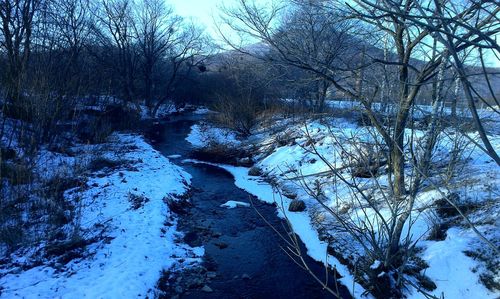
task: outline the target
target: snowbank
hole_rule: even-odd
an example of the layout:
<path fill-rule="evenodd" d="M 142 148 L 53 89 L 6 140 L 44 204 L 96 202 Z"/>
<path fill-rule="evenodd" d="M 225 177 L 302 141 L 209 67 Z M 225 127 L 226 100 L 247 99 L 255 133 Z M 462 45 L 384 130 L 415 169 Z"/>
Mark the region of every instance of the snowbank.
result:
<path fill-rule="evenodd" d="M 198 148 L 206 146 L 212 143 L 225 144 L 233 146 L 239 145 L 240 141 L 238 140 L 236 135 L 233 131 L 226 129 L 218 128 L 211 126 L 206 123 L 201 122 L 201 123 L 192 126 L 189 134 L 185 139 L 194 146 Z"/>
<path fill-rule="evenodd" d="M 180 111 L 175 105 L 175 104 L 171 102 L 168 102 L 160 106 L 154 118 L 161 118 L 165 117 L 169 115 Z M 140 113 L 141 119 L 152 119 L 153 117 L 151 114 L 150 110 L 147 106 L 143 105 L 140 105 Z"/>
<path fill-rule="evenodd" d="M 106 157 L 130 161 L 129 165 L 114 170 L 108 173 L 101 173 L 87 182 L 87 189 L 82 193 L 65 192 L 70 197 L 79 194 L 81 203 L 81 223 L 83 237 L 92 236 L 96 238 L 95 242 L 87 246 L 83 257 L 78 257 L 65 264 L 47 262 L 42 265 L 25 271 L 20 268 L 12 269 L 0 279 L 0 296 L 8 298 L 129 298 L 147 296 L 151 297 L 155 292 L 155 286 L 160 278 L 162 270 L 175 266 L 197 262 L 203 253 L 203 248 L 191 248 L 175 241 L 179 234 L 176 230 L 176 221 L 163 199 L 167 196 L 181 195 L 187 191 L 190 180 L 190 175 L 164 157 L 137 135 L 114 134 L 111 139 L 112 147 Z M 116 150 L 120 152 L 120 156 L 115 155 Z M 101 231 L 100 235 L 95 235 L 97 231 Z"/>
<path fill-rule="evenodd" d="M 325 252 L 325 247 L 310 237 L 318 235 L 313 229 L 307 234 L 302 224 L 308 223 L 313 216 L 307 217 L 306 211 L 321 210 L 316 202 L 298 186 L 306 183 L 311 187 L 317 182 L 323 186 L 325 204 L 337 211 L 346 206 L 349 213 L 353 222 L 377 223 L 379 217 L 391 218 L 390 208 L 379 207 L 378 214 L 366 207 L 363 212 L 354 205 L 352 192 L 342 181 L 332 185 L 333 178 L 324 175 L 330 168 L 315 154 L 315 150 L 328 159 L 331 166 L 342 170 L 349 162 L 342 155 L 345 151 L 349 152 L 353 139 L 369 143 L 377 134 L 369 127 L 359 127 L 347 121 L 333 120 L 328 126 L 312 121 L 307 124 L 307 133 L 313 141 L 315 149 L 311 148 L 309 138 L 297 137 L 286 145 L 279 146 L 257 163 L 262 172 L 274 178 L 280 185 L 293 188 L 298 197 L 306 202 L 307 210 L 301 215 L 294 213 L 289 215 L 295 230 L 301 237 L 307 235 L 303 240 L 309 249 L 308 254 L 316 258 L 320 252 Z M 410 219 L 412 225 L 406 224 L 407 233 L 403 233 L 403 238 L 407 236 L 423 251 L 419 256 L 429 265 L 421 272 L 436 283 L 437 289 L 429 293 L 437 295 L 443 294 L 447 298 L 498 298 L 499 293 L 488 290 L 480 280 L 484 267 L 484 262 L 467 256 L 466 252 L 473 252 L 479 246 L 486 246 L 469 227 L 456 224 L 448 230 L 446 239 L 441 241 L 426 241 L 433 226 L 435 210 L 427 208 L 449 191 L 444 190 L 438 192 L 431 188 L 427 188 L 431 190 L 420 193 L 415 211 Z M 462 170 L 455 179 L 455 190 L 462 199 L 474 205 L 492 205 L 492 194 L 498 194 L 500 183 L 500 170 L 494 162 L 478 148 L 469 143 L 464 151 L 465 163 Z M 478 223 L 477 229 L 494 241 L 500 239 L 498 227 L 500 223 L 492 212 L 480 209 L 469 216 L 473 222 Z M 362 248 L 354 248 L 355 241 L 349 241 L 349 236 L 345 236 L 345 241 L 338 243 L 344 236 L 326 221 L 322 220 L 325 227 L 332 227 L 327 233 L 335 237 L 337 249 L 347 259 L 363 255 Z M 433 156 L 433 162 L 439 165 L 449 157 L 449 153 L 453 150 L 453 142 L 449 136 L 449 132 L 444 132 Z M 259 193 L 263 187 L 251 182 L 252 178 L 245 178 L 245 172 L 236 173 L 237 181 L 250 193 Z M 356 180 L 368 191 L 374 180 L 349 177 L 349 172 L 344 172 L 349 182 Z M 383 174 L 376 178 L 380 187 L 388 186 L 388 176 Z M 306 132 L 306 128 L 302 123 L 286 129 L 295 132 Z M 406 131 L 407 135 L 419 139 L 425 136 L 423 131 Z M 406 295 L 410 298 L 423 298 L 426 296 L 411 289 Z M 490 140 L 495 148 L 500 149 L 500 136 L 490 136 Z M 478 140 L 477 134 L 470 133 L 469 138 Z M 422 213 L 419 209 L 424 207 L 426 211 Z M 285 206 L 290 202 L 285 198 Z M 349 273 L 347 269 L 340 274 Z M 336 146 L 340 143 L 343 147 Z M 484 223 L 488 225 L 478 225 Z"/>
<path fill-rule="evenodd" d="M 211 112 L 212 112 L 212 111 L 205 107 L 201 106 L 202 107 L 197 107 L 195 111 L 193 111 L 193 114 L 204 115 L 202 114 L 207 114 Z"/>
<path fill-rule="evenodd" d="M 473 273 L 479 268 L 479 263 L 471 257 L 467 256 L 464 251 L 470 250 L 474 242 L 477 242 L 477 236 L 471 231 L 454 227 L 447 230 L 447 238 L 443 241 L 425 241 L 424 247 L 423 258 L 430 266 L 424 273 L 435 282 L 437 286 L 437 290 L 431 293 L 438 294 L 444 294 L 446 298 L 498 298 L 498 293 L 495 294 L 487 289 L 483 284 L 479 282 L 479 277 Z M 423 294 L 415 292 L 408 298 L 426 298 Z"/>

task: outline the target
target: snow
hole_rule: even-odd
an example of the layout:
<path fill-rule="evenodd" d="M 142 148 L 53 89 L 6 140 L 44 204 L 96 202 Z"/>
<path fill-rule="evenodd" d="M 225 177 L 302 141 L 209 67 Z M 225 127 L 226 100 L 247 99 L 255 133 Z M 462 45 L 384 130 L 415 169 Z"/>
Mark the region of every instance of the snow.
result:
<path fill-rule="evenodd" d="M 167 102 L 159 107 L 159 109 L 157 110 L 155 118 L 162 118 L 179 111 L 175 105 L 175 104 L 171 102 Z M 153 119 L 153 117 L 150 110 L 147 106 L 143 105 L 140 105 L 140 113 L 141 119 Z"/>
<path fill-rule="evenodd" d="M 444 294 L 445 298 L 498 298 L 498 293 L 494 293 L 490 291 L 481 283 L 477 275 L 471 275 L 478 267 L 479 262 L 465 255 L 464 251 L 471 248 L 471 243 L 476 241 L 477 236 L 471 231 L 454 227 L 447 230 L 447 238 L 443 241 L 425 241 L 426 248 L 423 254 L 424 260 L 429 264 L 429 268 L 425 270 L 425 274 L 435 282 L 437 286 L 437 290 L 432 293 L 437 294 Z M 408 298 L 426 298 L 423 294 L 415 292 Z"/>
<path fill-rule="evenodd" d="M 84 165 L 89 163 L 89 155 L 82 155 L 77 157 L 73 157 L 58 153 L 52 152 L 46 149 L 41 149 L 38 155 L 37 160 L 35 165 L 36 169 L 36 173 L 45 180 L 48 180 L 52 178 L 57 176 L 64 177 L 69 177 L 73 175 L 74 170 L 76 166 L 80 165 Z"/>
<path fill-rule="evenodd" d="M 224 207 L 230 209 L 232 209 L 238 207 L 250 207 L 250 204 L 248 203 L 238 201 L 234 201 L 230 200 L 225 203 L 220 205 L 220 207 Z"/>
<path fill-rule="evenodd" d="M 111 152 L 123 151 L 114 157 L 133 162 L 131 167 L 119 169 L 90 179 L 87 183 L 87 189 L 81 193 L 67 191 L 65 195 L 76 200 L 81 199 L 81 220 L 82 234 L 96 237 L 96 229 L 101 227 L 105 237 L 87 246 L 85 255 L 72 260 L 65 265 L 48 263 L 26 270 L 21 268 L 11 269 L 0 278 L 1 296 L 7 298 L 127 298 L 149 296 L 154 296 L 156 284 L 160 278 L 162 270 L 180 266 L 183 259 L 185 264 L 198 262 L 204 248 L 192 248 L 176 241 L 180 235 L 176 230 L 176 221 L 163 199 L 167 196 L 181 195 L 187 191 L 190 180 L 190 175 L 164 157 L 137 135 L 115 134 L 110 139 L 111 148 L 107 156 L 112 156 Z M 133 207 L 131 201 L 132 197 L 144 199 L 138 207 Z M 169 226 L 164 225 L 168 220 Z"/>
<path fill-rule="evenodd" d="M 199 261 L 204 252 L 202 247 L 192 248 L 176 241 L 181 235 L 176 229 L 176 221 L 163 198 L 186 193 L 191 176 L 168 160 L 183 158 L 177 154 L 164 157 L 137 135 L 114 134 L 103 154 L 106 159 L 126 161 L 131 166 L 101 173 L 88 181 L 86 190 L 80 193 L 69 190 L 65 196 L 81 203 L 81 218 L 82 234 L 86 237 L 100 237 L 97 241 L 87 246 L 85 255 L 74 259 L 64 266 L 48 263 L 26 270 L 21 267 L 7 270 L 0 269 L 0 291 L 2 296 L 13 298 L 27 297 L 50 298 L 98 297 L 103 298 L 155 296 L 154 288 L 163 270 L 186 266 Z M 318 204 L 298 184 L 317 181 L 324 186 L 325 204 L 335 209 L 347 208 L 355 225 L 364 222 L 375 224 L 382 218 L 391 218 L 390 210 L 382 205 L 377 212 L 368 208 L 362 212 L 353 203 L 353 192 L 342 183 L 332 184 L 332 177 L 321 176 L 331 168 L 313 153 L 305 133 L 313 137 L 315 149 L 335 168 L 343 168 L 351 162 L 342 155 L 356 141 L 370 144 L 378 136 L 371 127 L 360 127 L 344 119 L 287 125 L 282 135 L 295 141 L 277 145 L 256 164 L 262 171 L 277 182 L 282 191 L 286 188 L 306 203 L 307 209 L 303 212 L 288 212 L 287 208 L 292 200 L 260 178 L 248 175 L 248 168 L 189 160 L 183 162 L 204 163 L 221 167 L 233 175 L 236 186 L 254 195 L 262 201 L 277 204 L 277 213 L 280 217 L 288 219 L 293 230 L 305 244 L 308 256 L 336 268 L 342 276 L 341 283 L 348 287 L 355 298 L 363 297 L 365 289 L 355 282 L 349 268 L 327 253 L 328 243 L 320 239 L 312 212 L 318 210 Z M 443 293 L 446 298 L 498 298 L 498 293 L 491 292 L 479 281 L 485 264 L 479 259 L 472 258 L 463 253 L 485 245 L 469 227 L 455 226 L 448 229 L 446 239 L 441 241 L 426 240 L 432 225 L 433 209 L 420 212 L 451 191 L 444 188 L 427 188 L 417 196 L 416 210 L 405 225 L 405 236 L 418 244 L 419 256 L 430 266 L 421 272 L 437 284 L 437 289 L 430 293 L 439 296 Z M 499 168 L 490 158 L 470 143 L 464 152 L 467 163 L 455 179 L 456 190 L 464 200 L 487 207 L 498 193 L 500 184 Z M 74 165 L 87 165 L 96 146 L 80 145 L 77 158 L 42 149 L 38 157 L 37 171 L 44 180 L 56 176 L 72 176 Z M 186 140 L 196 147 L 204 147 L 215 143 L 231 146 L 244 145 L 235 133 L 228 129 L 215 127 L 203 122 L 193 126 Z M 448 156 L 454 144 L 448 132 L 443 132 L 433 157 L 433 163 L 439 163 Z M 495 212 L 488 217 L 478 212 L 470 216 L 473 222 L 483 224 L 477 228 L 482 232 L 499 230 Z M 382 186 L 388 186 L 388 177 L 382 174 L 375 179 L 358 179 L 368 193 L 375 181 Z M 228 200 L 221 208 L 250 207 L 248 203 Z M 331 103 L 334 107 L 354 108 L 357 103 L 341 101 Z M 406 130 L 405 135 L 422 140 L 425 132 Z M 424 295 L 410 288 L 405 295 L 409 298 L 424 298 Z M 489 137 L 494 148 L 500 149 L 500 136 L 495 135 Z M 348 247 L 341 245 L 342 253 L 356 250 L 354 241 Z M 332 228 L 328 233 L 334 235 L 338 244 L 342 233 Z M 369 267 L 374 270 L 380 267 L 382 261 L 376 260 Z M 199 108 L 193 113 L 201 114 L 210 112 L 205 108 Z M 136 210 L 130 202 L 134 199 L 141 199 Z M 98 227 L 104 227 L 102 236 L 98 236 Z M 477 134 L 469 133 L 471 139 L 478 140 Z M 266 135 L 266 142 L 276 136 Z M 21 256 L 17 261 L 21 266 L 24 262 Z M 416 107 L 425 112 L 427 107 Z M 165 107 L 165 113 L 173 113 Z"/>
<path fill-rule="evenodd" d="M 358 101 L 349 99 L 343 100 L 327 100 L 325 103 L 328 107 L 337 109 L 360 110 L 363 108 L 362 103 Z M 417 104 L 413 106 L 412 117 L 415 118 L 420 119 L 431 113 L 432 109 L 432 105 Z M 495 111 L 488 107 L 478 108 L 478 112 L 482 119 L 495 118 L 499 115 Z M 457 107 L 457 115 L 463 117 L 471 117 L 470 111 L 465 107 Z M 384 112 L 384 107 L 380 102 L 375 102 L 371 104 L 373 109 L 380 112 Z M 449 107 L 443 107 L 443 115 L 451 115 L 453 110 Z M 390 105 L 387 110 L 387 112 L 392 113 Z M 286 102 L 292 102 L 295 100 L 289 100 Z"/>
<path fill-rule="evenodd" d="M 218 128 L 211 126 L 206 123 L 201 122 L 201 123 L 193 125 L 189 134 L 186 138 L 187 141 L 197 148 L 203 147 L 209 145 L 213 143 L 223 144 L 233 146 L 239 145 L 241 143 L 237 138 L 236 133 L 228 129 Z"/>
<path fill-rule="evenodd" d="M 199 107 L 194 111 L 192 112 L 195 114 L 201 115 L 203 114 L 207 114 L 211 112 L 212 111 L 205 107 Z"/>
<path fill-rule="evenodd" d="M 332 178 L 328 176 L 329 166 L 315 155 L 305 136 L 306 130 L 314 141 L 314 147 L 333 167 L 341 169 L 350 163 L 343 155 L 343 151 L 349 152 L 354 140 L 371 145 L 378 134 L 370 127 L 360 127 L 345 119 L 328 120 L 320 122 L 312 121 L 296 124 L 291 123 L 284 127 L 280 133 L 257 133 L 262 136 L 253 136 L 254 140 L 260 140 L 259 147 L 264 149 L 256 165 L 269 177 L 278 182 L 279 189 L 290 188 L 306 203 L 307 211 L 299 213 L 287 213 L 286 208 L 290 202 L 290 198 L 282 197 L 266 183 L 255 177 L 248 176 L 248 169 L 225 165 L 218 165 L 233 174 L 237 186 L 267 202 L 278 202 L 280 216 L 289 218 L 293 229 L 306 245 L 309 255 L 319 261 L 325 262 L 327 244 L 319 240 L 318 233 L 311 220 L 313 216 L 310 211 L 318 210 L 317 204 L 299 185 L 305 183 L 312 184 L 317 180 L 324 186 L 325 204 L 335 209 L 348 207 L 353 223 L 369 222 L 376 227 L 381 218 L 390 219 L 391 213 L 388 207 L 380 206 L 377 214 L 374 209 L 365 209 L 364 213 L 355 206 L 352 191 L 340 181 L 333 185 Z M 446 298 L 498 298 L 498 292 L 494 293 L 488 290 L 479 279 L 484 269 L 484 262 L 479 259 L 473 259 L 464 254 L 464 250 L 475 250 L 474 244 L 486 246 L 470 228 L 457 226 L 448 229 L 448 238 L 442 241 L 425 241 L 436 217 L 434 210 L 428 208 L 437 200 L 452 192 L 445 188 L 435 189 L 430 186 L 418 195 L 415 210 L 406 224 L 402 238 L 408 238 L 416 243 L 423 251 L 418 255 L 430 266 L 422 272 L 436 283 L 437 289 L 430 293 L 438 296 L 443 293 Z M 465 202 L 478 203 L 495 206 L 493 195 L 498 194 L 500 183 L 500 174 L 498 166 L 486 155 L 471 143 L 467 142 L 463 155 L 465 163 L 463 169 L 457 174 L 453 192 L 457 192 Z M 439 139 L 432 161 L 438 165 L 447 159 L 453 148 L 454 132 L 445 131 Z M 333 228 L 328 233 L 334 236 L 336 243 L 341 244 L 338 250 L 347 258 L 363 255 L 363 249 L 355 246 L 355 242 L 346 237 L 347 242 L 339 243 L 342 233 Z M 497 213 L 479 212 L 471 216 L 476 223 L 494 223 L 487 230 L 498 231 Z M 382 174 L 375 179 L 357 179 L 368 193 L 375 183 L 386 189 L 389 183 L 387 175 Z M 334 258 L 329 256 L 328 263 L 335 266 L 344 277 L 344 285 L 351 285 L 353 280 L 348 269 Z M 406 138 L 425 139 L 425 132 L 417 130 L 406 130 Z M 285 145 L 273 145 L 273 138 L 280 134 L 293 140 Z M 489 138 L 494 148 L 500 149 L 500 136 L 492 134 Z M 410 289 L 406 295 L 410 298 L 423 298 L 422 294 Z M 364 290 L 357 284 L 353 295 L 359 298 Z M 480 140 L 476 133 L 467 133 L 472 140 Z M 380 261 L 375 261 L 370 267 L 377 269 L 380 265 Z M 203 146 L 203 140 L 199 140 L 198 146 Z M 427 107 L 416 107 L 424 111 Z M 479 230 L 484 233 L 486 227 Z M 349 181 L 356 180 L 350 176 Z M 422 213 L 421 208 L 427 210 Z M 338 147 L 339 142 L 343 148 Z"/>
<path fill-rule="evenodd" d="M 375 260 L 370 267 L 370 269 L 374 270 L 380 267 L 381 263 L 382 265 L 381 261 L 377 260 Z"/>

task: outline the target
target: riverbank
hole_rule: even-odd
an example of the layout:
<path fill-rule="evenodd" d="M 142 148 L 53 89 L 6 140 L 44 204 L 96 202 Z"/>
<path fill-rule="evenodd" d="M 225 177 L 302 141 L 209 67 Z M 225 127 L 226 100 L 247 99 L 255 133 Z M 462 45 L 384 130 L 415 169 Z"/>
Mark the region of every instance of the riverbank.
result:
<path fill-rule="evenodd" d="M 379 261 L 369 258 L 359 242 L 343 228 L 341 221 L 354 226 L 362 224 L 376 228 L 384 220 L 379 217 L 390 217 L 390 211 L 384 207 L 383 193 L 378 189 L 387 190 L 387 172 L 382 165 L 379 175 L 363 174 L 361 169 L 350 169 L 348 156 L 357 152 L 355 146 L 369 144 L 372 136 L 376 136 L 371 128 L 348 119 L 296 120 L 277 117 L 268 125 L 257 125 L 251 136 L 226 143 L 217 126 L 209 123 L 202 126 L 193 126 L 188 140 L 199 146 L 205 139 L 205 150 L 208 154 L 213 148 L 217 150 L 235 145 L 239 151 L 252 154 L 248 157 L 255 164 L 251 169 L 231 166 L 222 166 L 234 174 L 238 187 L 272 202 L 276 201 L 291 218 L 302 218 L 294 228 L 309 249 L 308 254 L 316 259 L 331 261 L 349 281 L 344 278 L 344 285 L 354 280 L 369 289 L 369 276 L 380 277 L 387 276 Z M 468 170 L 452 177 L 452 188 L 436 188 L 429 186 L 419 194 L 418 203 L 405 232 L 409 239 L 416 244 L 416 252 L 404 274 L 404 278 L 413 283 L 404 290 L 405 296 L 412 298 L 422 298 L 426 296 L 416 288 L 429 288 L 424 292 L 456 298 L 465 298 L 479 295 L 483 298 L 495 298 L 498 273 L 498 260 L 464 220 L 451 207 L 447 207 L 443 196 L 456 193 L 457 199 L 479 231 L 498 244 L 498 219 L 493 215 L 498 215 L 498 202 L 491 196 L 498 192 L 499 173 L 497 166 L 476 147 L 470 144 L 465 149 L 464 159 L 459 162 L 460 168 Z M 434 165 L 447 165 L 453 144 L 444 136 L 433 157 Z M 359 195 L 349 189 L 349 182 L 360 184 L 366 198 L 373 198 L 377 208 L 373 209 L 360 204 Z M 301 202 L 305 211 L 291 214 L 288 209 L 292 202 Z M 332 173 L 331 167 L 338 169 L 347 180 L 342 181 Z M 498 136 L 489 136 L 496 147 L 500 145 Z M 425 134 L 417 130 L 413 138 L 423 138 Z M 274 190 L 258 181 L 264 181 L 275 186 Z M 322 207 L 321 202 L 333 211 L 333 215 Z M 313 197 L 316 191 L 320 195 L 321 201 Z M 442 182 L 442 178 L 435 177 L 433 182 Z M 330 166 L 321 158 L 326 156 Z M 457 258 L 461 263 L 450 263 Z M 387 283 L 380 280 L 380 287 Z M 472 133 L 469 138 L 478 139 Z M 226 145 L 212 145 L 218 142 Z M 268 189 L 260 195 L 262 189 Z"/>
<path fill-rule="evenodd" d="M 40 242 L 34 247 L 22 247 L 3 258 L 0 268 L 0 298 L 82 298 L 111 298 L 156 297 L 160 296 L 157 286 L 164 271 L 175 268 L 180 269 L 199 263 L 204 248 L 188 246 L 181 241 L 182 235 L 177 228 L 177 216 L 170 209 L 167 203 L 176 201 L 185 196 L 190 187 L 191 176 L 157 151 L 141 136 L 136 134 L 114 133 L 103 143 L 92 145 L 76 144 L 66 150 L 72 155 L 45 152 L 39 171 L 45 176 L 75 180 L 81 172 L 75 169 L 83 169 L 86 174 L 81 182 L 63 191 L 64 203 L 71 203 L 69 222 L 62 226 L 64 239 L 50 238 L 51 242 Z"/>
<path fill-rule="evenodd" d="M 261 298 L 271 294 L 278 298 L 334 298 L 332 294 L 322 289 L 318 282 L 289 256 L 290 252 L 286 241 L 289 237 L 290 230 L 286 223 L 278 216 L 278 211 L 273 203 L 261 199 L 273 195 L 265 192 L 256 197 L 253 190 L 247 190 L 238 184 L 239 177 L 237 173 L 221 166 L 188 160 L 196 149 L 185 140 L 192 126 L 204 120 L 198 117 L 191 118 L 187 117 L 174 120 L 164 126 L 165 131 L 155 144 L 156 148 L 166 156 L 176 157 L 174 161 L 192 175 L 192 192 L 188 205 L 180 214 L 179 229 L 185 233 L 184 241 L 192 246 L 204 246 L 205 253 L 200 267 L 167 275 L 164 279 L 163 289 L 168 293 L 185 298 Z M 335 285 L 334 273 L 330 271 L 329 286 L 343 298 L 350 298 L 351 285 Z M 324 281 L 325 270 L 324 265 L 305 255 L 304 260 L 313 273 Z M 230 209 L 224 206 L 228 202 L 240 202 L 237 207 Z M 308 250 L 298 238 L 298 247 L 303 253 Z M 274 228 L 282 235 L 277 234 Z"/>

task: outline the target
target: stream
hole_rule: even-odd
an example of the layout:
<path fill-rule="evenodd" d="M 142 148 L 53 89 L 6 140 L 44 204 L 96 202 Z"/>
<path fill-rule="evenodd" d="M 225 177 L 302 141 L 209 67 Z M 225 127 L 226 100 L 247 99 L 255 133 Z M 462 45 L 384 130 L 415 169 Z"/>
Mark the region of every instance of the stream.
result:
<path fill-rule="evenodd" d="M 336 298 L 321 287 L 309 273 L 299 267 L 281 248 L 285 243 L 278 235 L 257 213 L 256 209 L 276 228 L 286 234 L 283 221 L 277 216 L 276 207 L 257 200 L 251 195 L 235 186 L 233 177 L 223 169 L 205 164 L 182 163 L 183 159 L 189 158 L 192 147 L 185 139 L 192 125 L 204 117 L 199 115 L 183 115 L 172 117 L 160 125 L 153 144 L 164 155 L 182 155 L 181 159 L 170 159 L 191 174 L 193 193 L 191 199 L 192 205 L 185 214 L 180 214 L 178 228 L 185 234 L 184 241 L 192 246 L 202 246 L 206 249 L 202 264 L 204 277 L 209 276 L 203 283 L 191 287 L 183 285 L 182 289 L 171 293 L 167 298 L 283 298 Z M 323 279 L 325 275 L 324 265 L 313 260 L 304 254 L 304 258 L 313 272 Z M 229 200 L 248 202 L 251 197 L 255 207 L 239 207 L 232 209 L 223 208 L 219 206 Z M 339 285 L 340 298 L 351 298 L 346 288 Z M 190 279 L 190 274 L 180 273 L 177 282 Z M 302 253 L 306 252 L 305 246 L 301 244 Z M 209 289 L 202 288 L 209 285 Z"/>

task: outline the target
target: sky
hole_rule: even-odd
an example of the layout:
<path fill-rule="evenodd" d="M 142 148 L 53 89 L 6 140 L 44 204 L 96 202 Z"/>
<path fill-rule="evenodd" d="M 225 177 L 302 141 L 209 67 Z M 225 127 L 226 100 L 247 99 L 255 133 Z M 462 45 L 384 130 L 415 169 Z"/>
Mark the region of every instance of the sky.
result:
<path fill-rule="evenodd" d="M 226 5 L 230 6 L 236 2 L 235 0 L 166 0 L 167 3 L 173 7 L 175 12 L 179 15 L 186 18 L 190 18 L 197 23 L 205 27 L 208 34 L 217 39 L 219 36 L 216 25 L 214 23 L 214 17 L 216 20 L 219 13 L 218 8 L 222 5 Z M 492 55 L 487 55 L 487 63 L 489 66 L 500 67 L 500 60 Z"/>
<path fill-rule="evenodd" d="M 218 16 L 218 6 L 225 4 L 235 3 L 233 0 L 167 0 L 167 3 L 171 5 L 174 9 L 177 14 L 183 17 L 188 18 L 192 18 L 195 22 L 205 26 L 208 34 L 215 35 L 216 33 L 216 28 L 213 21 L 213 16 Z"/>

